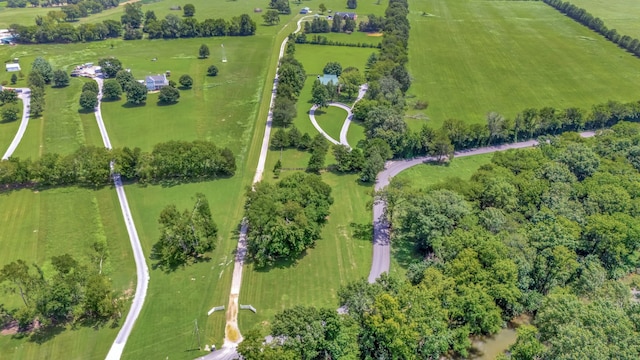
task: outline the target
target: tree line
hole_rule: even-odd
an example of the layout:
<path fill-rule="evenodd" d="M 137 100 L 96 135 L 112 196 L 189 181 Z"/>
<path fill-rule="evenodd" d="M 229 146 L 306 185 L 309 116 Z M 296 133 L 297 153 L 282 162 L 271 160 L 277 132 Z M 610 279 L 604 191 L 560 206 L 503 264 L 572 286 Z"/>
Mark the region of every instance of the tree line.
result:
<path fill-rule="evenodd" d="M 295 38 L 295 42 L 301 44 L 325 45 L 334 46 L 360 47 L 377 48 L 381 47 L 380 43 L 374 44 L 376 43 L 346 42 L 333 40 L 329 39 L 325 36 L 321 35 L 314 35 L 309 37 L 304 33 L 299 33 Z"/>
<path fill-rule="evenodd" d="M 510 319 L 525 314 L 531 319 L 531 324 L 519 327 L 517 342 L 499 359 L 637 359 L 640 355 L 640 306 L 628 287 L 640 285 L 638 276 L 628 278 L 640 265 L 639 216 L 640 182 L 640 124 L 622 122 L 590 139 L 584 139 L 573 133 L 546 137 L 539 147 L 495 153 L 490 163 L 481 167 L 469 180 L 451 179 L 426 187 L 418 186 L 405 179 L 394 178 L 389 186 L 376 194 L 376 201 L 386 200 L 393 245 L 413 255 L 398 258 L 407 275 L 382 275 L 374 285 L 364 279 L 349 283 L 337 292 L 341 315 L 332 308 L 296 307 L 278 312 L 266 332 L 277 340 L 265 344 L 262 329 L 248 332 L 238 350 L 242 355 L 257 359 L 383 358 L 436 359 L 449 355 L 469 357 L 472 337 L 496 334 Z"/>
<path fill-rule="evenodd" d="M 280 61 L 277 73 L 277 81 L 278 83 L 272 111 L 273 124 L 276 126 L 287 127 L 292 124 L 294 119 L 297 115 L 296 107 L 296 103 L 306 80 L 306 73 L 301 63 L 294 58 L 295 50 L 295 44 L 291 37 L 295 36 L 292 33 L 287 41 L 285 50 L 285 54 Z"/>
<path fill-rule="evenodd" d="M 127 147 L 110 150 L 101 147 L 85 146 L 68 155 L 62 155 L 55 153 L 46 153 L 37 160 L 13 158 L 0 162 L 0 182 L 4 187 L 25 186 L 60 186 L 77 185 L 91 187 L 105 186 L 111 182 L 111 163 L 114 162 L 114 172 L 119 173 L 124 179 L 141 182 L 178 181 L 191 181 L 210 178 L 233 176 L 236 169 L 235 157 L 229 148 L 220 149 L 213 142 L 197 140 L 192 142 L 174 141 L 156 144 L 151 152 L 143 152 L 138 148 L 131 149 Z"/>
<path fill-rule="evenodd" d="M 614 43 L 636 56 L 640 57 L 640 40 L 627 35 L 619 34 L 616 29 L 609 29 L 600 18 L 594 16 L 586 10 L 568 2 L 564 2 L 561 0 L 542 0 L 547 4 L 562 12 L 562 13 L 603 36 Z"/>
<path fill-rule="evenodd" d="M 100 23 L 90 24 L 81 24 L 76 27 L 69 23 L 55 11 L 50 12 L 44 17 L 37 17 L 35 25 L 12 24 L 9 29 L 15 37 L 15 41 L 21 43 L 65 43 L 98 41 L 122 36 L 125 40 L 143 39 L 145 32 L 150 39 L 161 38 L 180 38 L 226 36 L 247 36 L 254 35 L 256 30 L 256 24 L 249 15 L 243 14 L 229 20 L 221 19 L 207 19 L 201 22 L 192 17 L 181 18 L 173 14 L 166 15 L 164 19 L 158 19 L 153 11 L 142 12 L 140 3 L 129 3 L 124 6 L 124 12 L 120 21 L 114 20 L 106 20 Z"/>

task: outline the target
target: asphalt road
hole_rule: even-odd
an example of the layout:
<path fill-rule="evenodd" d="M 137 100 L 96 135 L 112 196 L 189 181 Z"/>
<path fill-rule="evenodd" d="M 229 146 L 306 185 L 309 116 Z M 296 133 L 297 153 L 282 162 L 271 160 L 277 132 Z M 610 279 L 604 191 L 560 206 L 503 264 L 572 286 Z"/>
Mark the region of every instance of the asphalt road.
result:
<path fill-rule="evenodd" d="M 123 185 L 119 174 L 113 172 L 112 176 L 130 241 L 133 250 L 136 267 L 137 280 L 136 289 L 131 307 L 123 324 L 106 357 L 109 360 L 116 360 L 120 359 L 129 336 L 140 313 L 146 296 L 149 277 L 149 272 L 135 226 Z M 98 104 L 94 112 L 104 145 L 108 149 L 112 148 L 111 143 L 102 118 L 101 111 L 101 104 L 103 79 L 99 78 L 93 78 L 99 85 Z M 113 162 L 111 165 L 113 170 Z"/>
<path fill-rule="evenodd" d="M 370 272 L 368 279 L 369 283 L 373 283 L 383 273 L 389 271 L 390 263 L 390 232 L 389 225 L 384 216 L 384 211 L 386 204 L 382 201 L 375 201 L 373 207 L 373 257 Z M 428 162 L 436 161 L 436 158 L 431 156 L 425 156 L 412 159 L 396 161 L 388 161 L 385 165 L 385 169 L 378 174 L 374 190 L 379 191 L 388 185 L 392 178 L 401 172 L 411 167 Z M 538 144 L 534 139 L 529 141 L 493 146 L 461 151 L 455 153 L 455 157 L 463 157 L 484 154 L 513 149 L 532 147 Z M 590 131 L 580 133 L 580 137 L 594 137 L 596 132 Z"/>
<path fill-rule="evenodd" d="M 4 155 L 3 154 L 2 160 L 8 159 L 14 152 L 18 146 L 27 128 L 30 116 L 30 108 L 31 92 L 29 88 L 17 88 L 22 92 L 18 94 L 18 98 L 22 100 L 23 104 L 23 113 L 20 125 L 18 130 L 15 136 Z"/>

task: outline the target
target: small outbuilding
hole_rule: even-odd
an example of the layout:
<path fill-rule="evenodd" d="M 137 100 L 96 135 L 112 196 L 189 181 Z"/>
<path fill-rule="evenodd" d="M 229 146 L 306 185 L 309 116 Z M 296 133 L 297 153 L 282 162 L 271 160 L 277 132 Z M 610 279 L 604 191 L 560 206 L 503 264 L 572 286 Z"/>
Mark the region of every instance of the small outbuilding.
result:
<path fill-rule="evenodd" d="M 338 78 L 336 75 L 332 74 L 323 74 L 322 76 L 318 76 L 317 79 L 320 81 L 322 85 L 328 85 L 329 83 L 333 83 L 334 85 L 338 85 Z"/>
<path fill-rule="evenodd" d="M 11 72 L 17 72 L 21 70 L 20 65 L 16 63 L 8 63 L 4 66 L 6 66 L 6 71 Z"/>
<path fill-rule="evenodd" d="M 160 90 L 161 88 L 169 85 L 169 83 L 165 75 L 163 74 L 160 74 L 156 75 L 146 76 L 145 82 L 146 88 L 150 91 Z"/>
<path fill-rule="evenodd" d="M 261 13 L 263 10 L 260 8 L 254 8 L 254 13 Z"/>

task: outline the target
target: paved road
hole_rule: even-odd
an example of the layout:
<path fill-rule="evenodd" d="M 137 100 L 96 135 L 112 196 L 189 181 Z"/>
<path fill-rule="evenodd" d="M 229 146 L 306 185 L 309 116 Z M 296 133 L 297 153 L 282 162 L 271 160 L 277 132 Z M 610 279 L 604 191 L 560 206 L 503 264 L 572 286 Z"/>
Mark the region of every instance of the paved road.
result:
<path fill-rule="evenodd" d="M 349 127 L 351 123 L 353 115 L 352 110 L 353 105 L 357 102 L 363 98 L 368 88 L 368 84 L 364 84 L 360 86 L 358 95 L 352 106 L 347 105 L 339 102 L 331 102 L 326 105 L 340 108 L 346 111 L 347 115 L 341 129 L 340 137 L 340 141 L 336 140 L 326 133 L 318 123 L 315 117 L 315 112 L 318 108 L 318 106 L 314 104 L 311 108 L 309 112 L 309 117 L 312 124 L 320 134 L 321 134 L 329 141 L 334 144 L 340 144 L 346 146 L 350 149 L 352 149 L 348 142 L 347 136 Z"/>
<path fill-rule="evenodd" d="M 384 210 L 386 204 L 382 201 L 375 201 L 373 207 L 373 257 L 370 272 L 368 279 L 369 283 L 373 283 L 383 273 L 389 271 L 390 263 L 390 248 L 389 225 L 384 217 Z M 388 185 L 392 178 L 401 172 L 411 167 L 427 162 L 436 161 L 435 157 L 427 156 L 407 160 L 395 161 L 390 161 L 385 164 L 385 169 L 378 174 L 374 190 L 379 191 Z M 534 146 L 539 143 L 533 139 L 529 141 L 493 146 L 461 151 L 455 153 L 455 157 L 460 157 L 477 155 L 512 149 L 526 148 Z M 589 131 L 580 133 L 582 137 L 591 137 L 595 136 L 595 132 Z"/>
<path fill-rule="evenodd" d="M 20 125 L 18 130 L 15 136 L 4 155 L 3 154 L 2 160 L 5 160 L 12 156 L 14 152 L 19 144 L 27 128 L 30 116 L 30 108 L 31 92 L 29 88 L 19 88 L 21 91 L 17 97 L 22 100 L 23 104 L 23 113 Z"/>
<path fill-rule="evenodd" d="M 149 277 L 149 272 L 138 236 L 122 182 L 119 174 L 114 173 L 113 178 L 114 184 L 133 251 L 136 265 L 137 279 L 136 290 L 131 307 L 123 324 L 119 332 L 106 357 L 107 360 L 116 360 L 120 359 L 129 336 L 133 328 L 134 324 L 140 313 L 146 296 Z M 109 149 L 112 148 L 108 134 L 101 115 L 101 104 L 103 80 L 100 78 L 94 78 L 99 86 L 98 105 L 94 112 L 103 141 L 105 147 Z M 111 165 L 113 171 L 113 162 Z"/>

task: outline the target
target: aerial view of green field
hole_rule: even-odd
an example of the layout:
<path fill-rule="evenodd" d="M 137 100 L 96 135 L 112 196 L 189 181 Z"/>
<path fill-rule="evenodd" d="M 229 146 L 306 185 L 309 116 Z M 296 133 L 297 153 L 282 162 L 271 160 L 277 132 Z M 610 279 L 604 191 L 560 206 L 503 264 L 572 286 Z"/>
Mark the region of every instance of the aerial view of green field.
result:
<path fill-rule="evenodd" d="M 635 325 L 640 247 L 637 243 L 640 153 L 639 59 L 543 1 L 411 0 L 192 0 L 181 2 L 165 0 L 0 0 L 0 53 L 7 70 L 0 73 L 0 154 L 8 153 L 0 165 L 0 358 L 5 359 L 352 359 L 473 359 L 640 358 L 639 328 Z M 570 0 L 622 34 L 638 37 L 637 3 Z"/>

